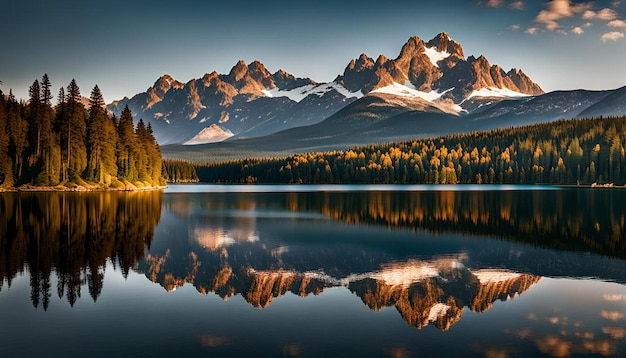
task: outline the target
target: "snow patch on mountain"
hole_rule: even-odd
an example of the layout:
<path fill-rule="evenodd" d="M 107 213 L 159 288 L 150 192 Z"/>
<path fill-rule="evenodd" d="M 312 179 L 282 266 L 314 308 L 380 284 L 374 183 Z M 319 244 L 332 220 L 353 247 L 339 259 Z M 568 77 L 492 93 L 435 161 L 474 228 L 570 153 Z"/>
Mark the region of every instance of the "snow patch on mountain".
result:
<path fill-rule="evenodd" d="M 431 62 L 434 66 L 439 67 L 437 63 L 447 58 L 451 55 L 450 53 L 437 51 L 436 47 L 432 47 L 430 48 L 425 48 L 425 53 Z"/>
<path fill-rule="evenodd" d="M 395 82 L 392 84 L 372 91 L 372 93 L 381 93 L 394 95 L 398 96 L 409 97 L 418 97 L 430 102 L 435 101 L 448 91 L 440 92 L 434 90 L 429 92 L 425 92 L 417 90 L 409 81 L 406 81 L 404 85 Z"/>
<path fill-rule="evenodd" d="M 293 90 L 283 90 L 277 87 L 267 90 L 263 90 L 264 95 L 268 97 L 286 97 L 293 101 L 298 102 L 302 101 L 303 99 L 312 94 L 316 95 L 320 97 L 329 92 L 335 90 L 345 97 L 350 98 L 355 97 L 360 99 L 363 95 L 361 91 L 355 92 L 351 92 L 339 84 L 332 82 L 334 83 L 327 83 L 316 85 L 308 85 L 292 89 Z"/>
<path fill-rule="evenodd" d="M 474 90 L 465 100 L 475 97 L 498 97 L 503 98 L 510 97 L 508 98 L 515 97 L 529 97 L 530 95 L 518 92 L 505 88 L 497 88 L 492 87 L 488 88 L 482 88 L 478 90 Z"/>
<path fill-rule="evenodd" d="M 221 128 L 221 127 L 215 124 L 211 124 L 210 126 L 205 128 L 188 141 L 182 144 L 185 145 L 193 145 L 211 143 L 221 142 L 235 135 L 230 130 Z"/>

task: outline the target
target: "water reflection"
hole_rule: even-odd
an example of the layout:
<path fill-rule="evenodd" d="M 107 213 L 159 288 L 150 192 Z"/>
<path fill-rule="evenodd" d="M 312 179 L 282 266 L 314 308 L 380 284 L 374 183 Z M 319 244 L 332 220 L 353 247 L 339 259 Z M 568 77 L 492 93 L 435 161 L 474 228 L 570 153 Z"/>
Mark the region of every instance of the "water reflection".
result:
<path fill-rule="evenodd" d="M 12 193 L 0 195 L 0 290 L 5 284 L 9 287 L 16 276 L 27 270 L 30 276 L 31 300 L 35 309 L 41 305 L 45 311 L 54 292 L 60 297 L 65 296 L 71 306 L 81 297 L 81 289 L 85 284 L 94 302 L 101 293 L 105 266 L 109 259 L 126 275 L 130 269 L 143 259 L 145 247 L 152 241 L 155 227 L 161 217 L 161 192 L 138 192 L 138 193 Z M 51 280 L 53 272 L 56 276 L 56 287 L 52 287 Z"/>
<path fill-rule="evenodd" d="M 545 277 L 588 277 L 626 283 L 626 246 L 624 236 L 626 193 L 618 190 L 562 190 L 554 191 L 523 191 L 325 192 L 162 194 L 158 192 L 132 193 L 25 193 L 0 195 L 0 288 L 10 287 L 13 279 L 27 270 L 30 280 L 32 305 L 47 310 L 53 293 L 74 305 L 85 288 L 95 302 L 101 294 L 107 261 L 120 268 L 125 277 L 132 268 L 170 292 L 189 284 L 205 296 L 213 292 L 225 300 L 239 295 L 252 307 L 265 308 L 287 293 L 302 297 L 321 294 L 336 286 L 348 290 L 374 312 L 391 306 L 408 325 L 421 329 L 431 325 L 445 332 L 470 313 L 487 313 L 497 303 L 522 296 Z M 619 294 L 606 294 L 605 307 L 594 316 L 607 322 L 593 337 L 576 325 L 578 321 L 549 312 L 537 313 L 536 317 L 550 317 L 548 324 L 572 328 L 566 335 L 547 335 L 527 327 L 508 328 L 507 334 L 516 339 L 532 341 L 542 353 L 557 356 L 581 353 L 613 354 L 616 342 L 625 338 L 624 310 L 609 308 L 610 304 L 626 302 Z M 228 337 L 203 333 L 199 339 L 204 347 L 221 347 L 230 342 Z M 499 347 L 476 347 L 479 351 L 499 353 Z M 285 352 L 297 352 L 299 345 L 285 344 Z"/>

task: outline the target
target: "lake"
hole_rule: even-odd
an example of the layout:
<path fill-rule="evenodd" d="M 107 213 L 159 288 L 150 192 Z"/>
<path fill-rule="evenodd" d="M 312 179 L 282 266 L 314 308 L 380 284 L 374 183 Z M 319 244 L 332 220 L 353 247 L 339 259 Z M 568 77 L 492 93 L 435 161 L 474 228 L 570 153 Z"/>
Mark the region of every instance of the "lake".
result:
<path fill-rule="evenodd" d="M 345 357 L 413 357 L 626 356 L 626 190 L 617 189 L 564 188 L 536 186 L 390 186 L 172 185 L 163 192 L 95 193 L 0 193 L 0 357 L 158 357 L 162 356 Z"/>

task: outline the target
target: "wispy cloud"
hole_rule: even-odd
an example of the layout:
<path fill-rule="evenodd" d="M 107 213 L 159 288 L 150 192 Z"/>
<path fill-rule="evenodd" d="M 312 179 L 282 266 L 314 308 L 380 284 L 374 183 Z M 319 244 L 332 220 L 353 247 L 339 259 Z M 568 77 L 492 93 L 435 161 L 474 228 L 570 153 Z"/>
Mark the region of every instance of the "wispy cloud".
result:
<path fill-rule="evenodd" d="M 524 10 L 526 6 L 525 2 L 523 1 L 514 1 L 508 6 L 511 8 L 517 10 Z"/>
<path fill-rule="evenodd" d="M 520 30 L 520 25 L 516 24 L 510 26 L 509 25 L 508 30 L 512 31 L 516 31 Z"/>
<path fill-rule="evenodd" d="M 575 27 L 572 29 L 572 33 L 579 35 L 580 35 L 584 33 L 584 30 L 580 27 Z"/>
<path fill-rule="evenodd" d="M 538 28 L 534 27 L 531 27 L 529 28 L 524 32 L 531 35 L 535 35 L 537 33 L 538 29 Z"/>
<path fill-rule="evenodd" d="M 552 0 L 546 4 L 546 9 L 540 11 L 535 18 L 535 22 L 539 23 L 549 30 L 554 31 L 560 28 L 560 24 L 558 22 L 563 19 L 573 17 L 573 16 L 583 14 L 588 11 L 592 11 L 593 7 L 593 3 L 585 3 L 571 4 L 570 0 Z"/>
<path fill-rule="evenodd" d="M 608 8 L 604 8 L 606 9 L 598 10 L 600 11 L 586 10 L 583 14 L 583 19 L 585 19 L 589 20 L 594 19 L 606 21 L 610 21 L 615 19 L 619 16 L 615 10 Z"/>
<path fill-rule="evenodd" d="M 504 0 L 488 0 L 486 4 L 486 6 L 491 7 L 502 7 L 504 4 Z"/>
<path fill-rule="evenodd" d="M 490 0 L 482 1 L 483 0 L 476 2 L 480 6 L 484 6 L 494 8 L 500 8 L 505 6 L 507 2 L 504 0 Z M 508 4 L 509 8 L 517 10 L 521 10 L 525 9 L 526 5 L 525 1 L 520 0 L 516 0 Z"/>
<path fill-rule="evenodd" d="M 601 38 L 603 42 L 612 41 L 616 41 L 622 38 L 624 38 L 624 33 L 616 31 L 614 32 L 610 32 L 603 34 Z"/>

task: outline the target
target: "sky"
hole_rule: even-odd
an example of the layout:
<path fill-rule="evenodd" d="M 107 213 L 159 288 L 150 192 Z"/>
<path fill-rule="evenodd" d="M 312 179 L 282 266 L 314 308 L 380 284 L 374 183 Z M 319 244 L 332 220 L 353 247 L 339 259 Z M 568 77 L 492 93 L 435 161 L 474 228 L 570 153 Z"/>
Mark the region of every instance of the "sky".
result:
<path fill-rule="evenodd" d="M 394 59 L 408 38 L 415 35 L 427 41 L 444 31 L 462 45 L 466 56 L 484 54 L 491 64 L 499 64 L 505 71 L 519 67 L 546 91 L 580 89 L 614 89 L 626 85 L 626 2 L 612 0 L 586 1 L 561 0 L 543 1 L 518 0 L 362 1 L 230 1 L 216 4 L 208 1 L 176 0 L 55 0 L 3 0 L 0 24 L 0 90 L 7 94 L 11 89 L 17 98 L 27 99 L 29 86 L 47 72 L 55 94 L 75 77 L 83 95 L 88 96 L 95 84 L 99 86 L 108 102 L 145 91 L 162 75 L 167 73 L 183 83 L 213 71 L 226 74 L 238 60 L 259 60 L 272 72 L 282 69 L 299 77 L 309 77 L 319 82 L 331 81 L 344 70 L 349 61 L 363 53 L 375 58 L 380 54 Z"/>

